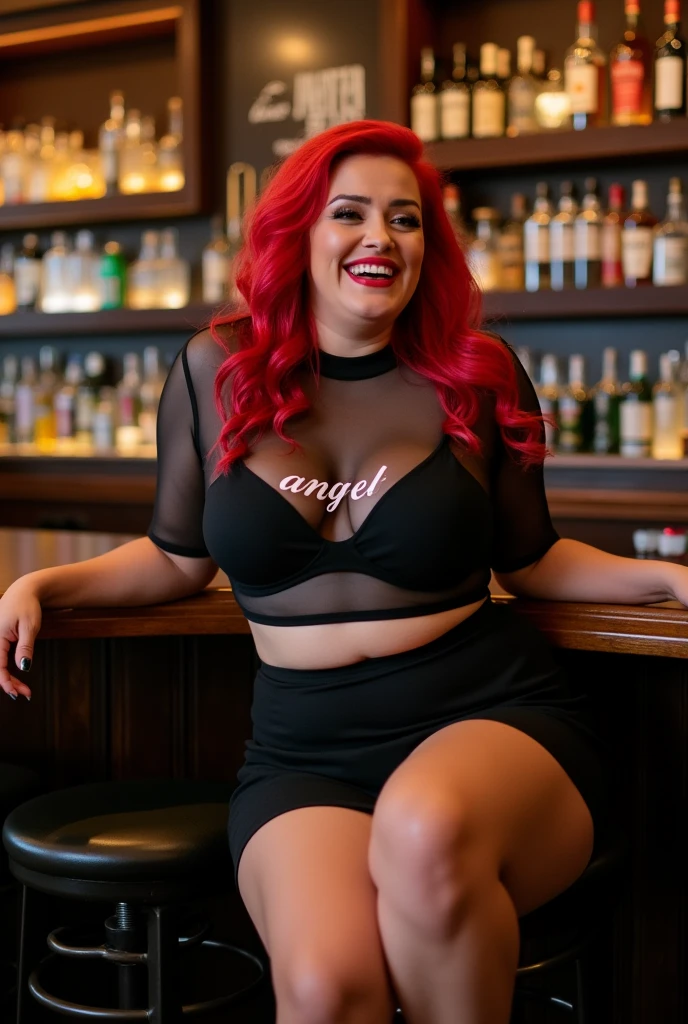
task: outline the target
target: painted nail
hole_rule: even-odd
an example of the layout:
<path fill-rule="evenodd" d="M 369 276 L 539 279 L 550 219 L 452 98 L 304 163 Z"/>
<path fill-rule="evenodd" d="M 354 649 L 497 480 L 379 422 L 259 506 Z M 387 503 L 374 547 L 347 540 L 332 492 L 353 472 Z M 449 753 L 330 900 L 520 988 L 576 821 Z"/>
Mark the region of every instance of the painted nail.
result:
<path fill-rule="evenodd" d="M 27 701 L 30 702 L 31 702 L 31 696 L 29 695 L 25 695 Z"/>
<path fill-rule="evenodd" d="M 31 658 L 23 657 L 20 661 L 20 670 L 23 672 L 29 672 L 31 668 L 32 662 Z"/>
<path fill-rule="evenodd" d="M 14 700 L 18 699 L 17 698 L 17 694 L 13 691 L 8 691 L 8 696 L 9 696 Z"/>

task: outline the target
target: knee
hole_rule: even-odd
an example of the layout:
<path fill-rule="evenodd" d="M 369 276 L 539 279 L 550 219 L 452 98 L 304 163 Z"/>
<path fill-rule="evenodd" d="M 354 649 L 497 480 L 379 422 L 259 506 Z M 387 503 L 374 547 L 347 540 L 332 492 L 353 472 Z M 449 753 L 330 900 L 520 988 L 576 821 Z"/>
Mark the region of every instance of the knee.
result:
<path fill-rule="evenodd" d="M 381 974 L 379 978 L 372 975 L 369 967 L 330 963 L 322 953 L 301 953 L 291 956 L 287 964 L 272 963 L 272 977 L 281 1021 L 297 1021 L 301 1024 L 344 1024 L 351 1020 L 383 1020 L 386 1007 L 391 1014 L 391 999 L 386 978 Z"/>
<path fill-rule="evenodd" d="M 399 787 L 391 786 L 380 795 L 373 817 L 369 855 L 369 870 L 382 898 L 426 933 L 438 938 L 446 938 L 453 934 L 479 898 L 485 886 L 498 878 L 498 871 L 486 837 L 476 815 L 456 797 L 450 801 L 439 794 L 410 792 Z"/>

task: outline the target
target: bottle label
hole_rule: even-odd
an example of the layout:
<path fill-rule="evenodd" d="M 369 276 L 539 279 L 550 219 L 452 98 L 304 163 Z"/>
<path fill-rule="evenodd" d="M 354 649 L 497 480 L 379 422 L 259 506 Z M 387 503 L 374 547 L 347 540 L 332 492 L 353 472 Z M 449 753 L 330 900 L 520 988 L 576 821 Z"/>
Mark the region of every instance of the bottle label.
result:
<path fill-rule="evenodd" d="M 437 97 L 431 93 L 419 93 L 411 98 L 411 128 L 422 141 L 427 142 L 436 140 L 438 135 L 437 114 Z"/>
<path fill-rule="evenodd" d="M 500 266 L 500 287 L 506 290 L 522 290 L 524 286 L 524 265 L 523 238 L 521 233 L 507 233 L 501 235 L 498 242 L 498 251 Z"/>
<path fill-rule="evenodd" d="M 650 455 L 653 427 L 653 403 L 627 399 L 621 403 L 620 416 L 621 444 L 620 449 L 622 455 L 631 456 Z"/>
<path fill-rule="evenodd" d="M 206 251 L 202 257 L 202 285 L 203 301 L 209 303 L 221 302 L 228 298 L 229 284 L 230 260 L 224 255 L 211 251 Z"/>
<path fill-rule="evenodd" d="M 37 300 L 40 288 L 41 272 L 41 261 L 37 259 L 24 259 L 18 258 L 15 264 L 14 275 L 17 305 L 24 308 L 33 307 Z"/>
<path fill-rule="evenodd" d="M 574 258 L 574 227 L 572 223 L 565 223 L 553 221 L 550 226 L 550 251 L 551 261 L 573 262 Z"/>
<path fill-rule="evenodd" d="M 680 110 L 683 104 L 683 90 L 685 74 L 685 61 L 680 57 L 664 56 L 655 61 L 655 109 L 660 111 L 669 110 Z"/>
<path fill-rule="evenodd" d="M 664 237 L 660 236 L 655 239 L 654 249 L 653 282 L 656 285 L 668 286 L 685 284 L 687 280 L 688 249 L 685 236 L 673 237 Z"/>
<path fill-rule="evenodd" d="M 623 232 L 622 245 L 622 260 L 624 277 L 644 280 L 650 277 L 653 249 L 653 233 L 651 227 L 637 227 Z"/>
<path fill-rule="evenodd" d="M 599 104 L 599 78 L 597 66 L 593 64 L 571 65 L 565 69 L 565 88 L 570 97 L 572 113 L 597 113 Z"/>
<path fill-rule="evenodd" d="M 469 127 L 470 107 L 468 90 L 454 89 L 447 89 L 440 94 L 440 123 L 441 137 L 445 139 L 463 138 L 469 136 Z"/>
<path fill-rule="evenodd" d="M 495 290 L 499 285 L 499 264 L 497 258 L 496 253 L 486 250 L 480 251 L 472 250 L 469 254 L 469 262 L 470 268 L 475 278 L 483 291 Z"/>
<path fill-rule="evenodd" d="M 550 259 L 550 236 L 546 226 L 527 221 L 524 227 L 524 251 L 526 262 L 543 263 L 548 263 Z"/>
<path fill-rule="evenodd" d="M 473 92 L 473 137 L 496 137 L 504 134 L 505 101 L 504 94 L 501 90 L 481 89 Z"/>
<path fill-rule="evenodd" d="M 612 107 L 614 114 L 637 114 L 641 112 L 643 87 L 645 73 L 644 64 L 640 60 L 617 61 L 611 65 Z"/>
<path fill-rule="evenodd" d="M 575 256 L 576 260 L 596 261 L 601 258 L 601 224 L 590 222 L 583 220 L 577 220 L 575 223 Z"/>

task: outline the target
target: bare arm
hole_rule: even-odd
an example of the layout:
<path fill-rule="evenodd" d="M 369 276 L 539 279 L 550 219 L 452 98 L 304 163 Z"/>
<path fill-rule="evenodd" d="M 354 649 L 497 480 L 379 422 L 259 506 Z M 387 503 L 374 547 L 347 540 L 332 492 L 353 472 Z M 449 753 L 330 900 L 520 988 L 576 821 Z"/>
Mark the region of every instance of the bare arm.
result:
<path fill-rule="evenodd" d="M 519 596 L 558 601 L 627 604 L 631 605 L 676 600 L 688 605 L 688 567 L 657 560 L 641 560 L 613 555 L 586 544 L 570 539 L 560 539 L 538 561 L 520 570 L 509 573 L 495 573 L 498 582 L 509 592 Z"/>

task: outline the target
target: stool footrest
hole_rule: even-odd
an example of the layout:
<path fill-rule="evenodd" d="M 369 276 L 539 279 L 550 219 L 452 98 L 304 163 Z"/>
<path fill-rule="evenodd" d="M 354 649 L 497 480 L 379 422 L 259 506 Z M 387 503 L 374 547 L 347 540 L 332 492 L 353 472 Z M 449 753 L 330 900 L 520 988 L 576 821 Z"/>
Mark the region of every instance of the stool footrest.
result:
<path fill-rule="evenodd" d="M 104 944 L 96 946 L 72 946 L 60 941 L 57 937 L 59 933 L 66 932 L 66 928 L 57 928 L 47 936 L 47 944 L 54 953 L 69 957 L 81 959 L 101 959 L 120 964 L 144 964 L 148 958 L 146 953 L 129 952 L 115 949 Z"/>

